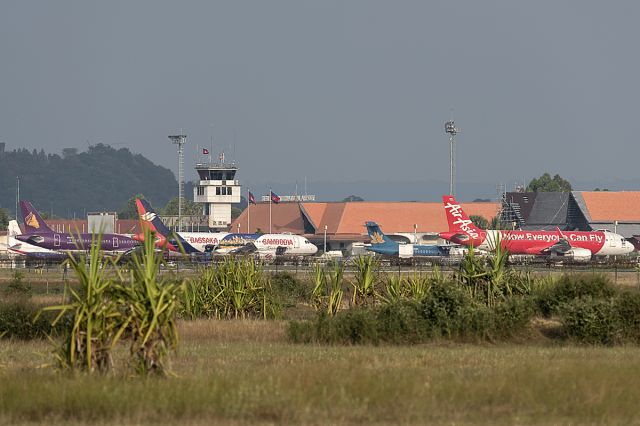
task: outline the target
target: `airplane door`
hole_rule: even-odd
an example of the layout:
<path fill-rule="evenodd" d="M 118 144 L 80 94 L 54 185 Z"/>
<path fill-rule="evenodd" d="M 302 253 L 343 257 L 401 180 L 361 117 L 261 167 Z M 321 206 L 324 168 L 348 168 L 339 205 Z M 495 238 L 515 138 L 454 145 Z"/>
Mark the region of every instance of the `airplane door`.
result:
<path fill-rule="evenodd" d="M 112 244 L 114 249 L 119 247 L 119 244 L 118 237 L 113 237 L 112 242 Z"/>
<path fill-rule="evenodd" d="M 299 248 L 300 246 L 300 239 L 298 238 L 293 238 L 294 242 L 294 248 Z"/>
<path fill-rule="evenodd" d="M 56 247 L 60 247 L 61 239 L 59 234 L 54 234 L 54 246 Z"/>
<path fill-rule="evenodd" d="M 615 239 L 614 237 L 610 237 L 609 239 L 610 243 L 610 247 L 615 247 Z"/>

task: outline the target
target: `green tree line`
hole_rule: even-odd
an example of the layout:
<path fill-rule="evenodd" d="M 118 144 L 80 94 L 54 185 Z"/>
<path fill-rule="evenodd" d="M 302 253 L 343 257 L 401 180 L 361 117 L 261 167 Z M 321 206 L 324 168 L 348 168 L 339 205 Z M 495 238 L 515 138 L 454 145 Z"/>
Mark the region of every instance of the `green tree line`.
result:
<path fill-rule="evenodd" d="M 140 154 L 134 154 L 126 148 L 115 149 L 105 144 L 95 144 L 82 153 L 75 149 L 65 149 L 61 155 L 23 149 L 0 152 L 0 208 L 5 208 L 13 218 L 15 211 L 16 177 L 20 177 L 20 197 L 33 203 L 35 207 L 45 213 L 58 217 L 83 217 L 89 211 L 124 211 L 128 200 L 136 194 L 144 194 L 149 201 L 158 206 L 165 206 L 177 193 L 177 180 L 171 170 L 155 164 Z M 185 195 L 192 188 L 192 184 L 185 185 Z"/>

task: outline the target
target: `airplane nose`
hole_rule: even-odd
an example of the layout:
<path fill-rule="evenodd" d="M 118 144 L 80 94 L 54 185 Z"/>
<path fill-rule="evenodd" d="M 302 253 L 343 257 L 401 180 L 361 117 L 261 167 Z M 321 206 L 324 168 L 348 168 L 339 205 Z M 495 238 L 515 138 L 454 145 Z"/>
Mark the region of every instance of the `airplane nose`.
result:
<path fill-rule="evenodd" d="M 629 241 L 622 240 L 624 241 L 624 245 L 622 247 L 624 251 L 624 254 L 628 254 L 634 251 L 635 250 L 635 246 Z"/>

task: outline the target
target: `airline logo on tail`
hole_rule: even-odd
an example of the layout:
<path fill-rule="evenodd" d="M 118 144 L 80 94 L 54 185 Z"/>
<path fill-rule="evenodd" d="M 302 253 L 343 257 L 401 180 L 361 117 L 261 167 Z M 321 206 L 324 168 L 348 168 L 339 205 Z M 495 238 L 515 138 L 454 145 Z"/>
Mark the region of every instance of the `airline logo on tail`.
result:
<path fill-rule="evenodd" d="M 384 240 L 382 235 L 378 232 L 373 232 L 370 237 L 371 239 L 371 244 L 380 244 L 384 243 Z"/>
<path fill-rule="evenodd" d="M 450 230 L 451 231 L 462 231 L 474 239 L 480 238 L 479 237 L 478 229 L 466 215 L 461 206 L 456 201 L 454 197 L 450 196 L 443 196 L 444 205 Z"/>
<path fill-rule="evenodd" d="M 40 229 L 40 225 L 36 217 L 33 213 L 34 212 L 30 212 L 24 219 L 26 225 L 30 226 L 36 229 Z"/>
<path fill-rule="evenodd" d="M 369 236 L 371 240 L 371 245 L 386 244 L 392 242 L 382 231 L 379 226 L 376 222 L 369 221 L 365 223 L 365 225 Z"/>
<path fill-rule="evenodd" d="M 53 233 L 53 231 L 49 228 L 44 220 L 40 216 L 37 211 L 29 201 L 24 201 L 20 201 L 20 206 L 22 213 L 22 217 L 25 227 L 26 233 L 33 233 L 38 232 Z"/>
<path fill-rule="evenodd" d="M 148 222 L 152 222 L 156 217 L 157 216 L 155 213 L 151 212 L 145 212 L 139 216 L 144 221 Z"/>

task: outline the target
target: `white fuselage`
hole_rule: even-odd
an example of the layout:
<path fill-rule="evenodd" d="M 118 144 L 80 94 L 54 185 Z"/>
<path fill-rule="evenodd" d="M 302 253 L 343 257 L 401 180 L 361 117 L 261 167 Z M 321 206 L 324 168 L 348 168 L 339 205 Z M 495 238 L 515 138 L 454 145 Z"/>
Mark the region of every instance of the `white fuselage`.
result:
<path fill-rule="evenodd" d="M 308 256 L 316 254 L 319 249 L 306 238 L 302 236 L 290 234 L 264 234 L 254 241 L 253 243 L 259 253 L 265 253 L 282 254 L 288 256 Z"/>
<path fill-rule="evenodd" d="M 557 242 L 562 238 L 566 239 L 572 247 L 588 250 L 592 256 L 615 256 L 626 255 L 634 251 L 634 246 L 621 235 L 607 231 L 565 231 L 561 233 L 554 231 L 512 231 L 486 230 L 484 239 L 476 248 L 483 250 L 493 251 L 499 240 L 502 246 L 516 253 L 524 252 L 528 254 L 525 249 L 532 246 L 544 246 L 545 243 L 550 245 Z"/>
<path fill-rule="evenodd" d="M 212 251 L 216 248 L 222 239 L 230 233 L 226 232 L 213 233 L 199 232 L 180 232 L 179 234 L 183 239 L 197 250 L 201 252 Z"/>

